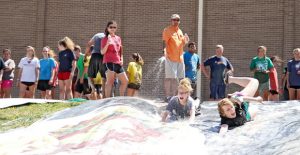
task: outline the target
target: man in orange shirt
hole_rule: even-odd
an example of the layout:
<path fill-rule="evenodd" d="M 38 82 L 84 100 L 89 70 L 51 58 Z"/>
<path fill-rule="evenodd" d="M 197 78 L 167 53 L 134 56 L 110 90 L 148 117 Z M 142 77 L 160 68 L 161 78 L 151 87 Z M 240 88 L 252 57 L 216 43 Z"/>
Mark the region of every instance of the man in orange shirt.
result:
<path fill-rule="evenodd" d="M 178 83 L 181 78 L 182 80 L 185 76 L 185 73 L 183 57 L 183 49 L 185 45 L 189 42 L 189 38 L 187 35 L 183 35 L 182 31 L 179 28 L 180 20 L 180 16 L 177 14 L 173 14 L 171 17 L 171 25 L 165 28 L 163 32 L 163 39 L 165 43 L 166 47 L 166 51 L 165 72 L 165 79 L 164 83 L 165 93 L 167 99 L 177 94 L 176 92 Z"/>

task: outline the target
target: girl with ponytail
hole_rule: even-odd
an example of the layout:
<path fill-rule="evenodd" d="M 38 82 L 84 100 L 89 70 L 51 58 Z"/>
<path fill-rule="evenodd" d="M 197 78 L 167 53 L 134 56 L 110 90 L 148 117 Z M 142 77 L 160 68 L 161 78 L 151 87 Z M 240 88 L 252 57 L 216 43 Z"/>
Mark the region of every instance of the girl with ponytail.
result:
<path fill-rule="evenodd" d="M 137 91 L 140 89 L 142 81 L 142 66 L 144 65 L 144 61 L 143 60 L 139 53 L 133 53 L 132 56 L 132 62 L 130 62 L 128 66 L 127 73 L 129 80 L 129 82 L 127 92 L 127 96 L 136 96 Z"/>

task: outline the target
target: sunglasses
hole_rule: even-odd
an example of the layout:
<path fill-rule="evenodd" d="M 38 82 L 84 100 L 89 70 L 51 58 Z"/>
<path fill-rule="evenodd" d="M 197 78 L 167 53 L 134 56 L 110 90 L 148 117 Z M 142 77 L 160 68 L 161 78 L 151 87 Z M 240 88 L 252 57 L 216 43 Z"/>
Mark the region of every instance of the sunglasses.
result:
<path fill-rule="evenodd" d="M 180 19 L 172 19 L 172 21 L 180 21 Z"/>
<path fill-rule="evenodd" d="M 116 29 L 118 27 L 111 26 L 108 28 L 112 29 Z"/>

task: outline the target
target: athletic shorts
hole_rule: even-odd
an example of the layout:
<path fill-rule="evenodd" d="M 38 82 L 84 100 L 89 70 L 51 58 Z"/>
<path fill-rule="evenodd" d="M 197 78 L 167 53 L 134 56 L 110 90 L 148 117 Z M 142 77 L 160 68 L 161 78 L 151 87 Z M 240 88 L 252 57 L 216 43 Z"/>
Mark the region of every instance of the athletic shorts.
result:
<path fill-rule="evenodd" d="M 12 88 L 13 84 L 13 80 L 3 80 L 1 84 L 1 88 L 7 89 Z"/>
<path fill-rule="evenodd" d="M 210 82 L 210 98 L 213 99 L 221 99 L 225 98 L 225 94 L 226 86 L 225 84 L 216 84 L 212 82 Z"/>
<path fill-rule="evenodd" d="M 58 79 L 61 80 L 69 80 L 71 73 L 72 72 L 58 72 Z"/>
<path fill-rule="evenodd" d="M 39 80 L 38 82 L 37 89 L 43 91 L 50 90 L 54 87 L 51 85 L 49 85 L 49 80 Z"/>
<path fill-rule="evenodd" d="M 300 86 L 290 86 L 290 88 L 295 89 L 300 89 Z"/>
<path fill-rule="evenodd" d="M 98 72 L 100 72 L 102 78 L 106 78 L 105 72 L 106 70 L 105 71 L 105 66 L 103 65 L 103 61 L 101 53 L 92 53 L 88 69 L 88 77 L 92 78 L 96 78 Z"/>
<path fill-rule="evenodd" d="M 27 86 L 28 87 L 32 86 L 36 83 L 34 82 L 20 82 L 23 84 Z"/>
<path fill-rule="evenodd" d="M 264 94 L 263 95 L 264 91 L 269 91 L 269 81 L 268 81 L 264 83 L 259 83 L 258 89 L 259 93 L 259 96 L 263 96 Z"/>
<path fill-rule="evenodd" d="M 105 65 L 107 70 L 105 71 L 109 70 L 115 72 L 117 74 L 119 74 L 125 72 L 124 68 L 119 64 L 110 63 L 106 63 Z"/>
<path fill-rule="evenodd" d="M 185 78 L 185 70 L 184 63 L 173 62 L 171 61 L 167 58 L 166 57 L 165 64 L 165 78 L 170 78 L 175 79 L 173 78 L 181 79 Z"/>
<path fill-rule="evenodd" d="M 141 86 L 141 84 L 131 83 L 129 83 L 128 86 L 128 88 L 136 90 L 139 90 Z"/>
<path fill-rule="evenodd" d="M 100 84 L 95 84 L 94 87 L 95 85 L 95 89 L 97 93 L 98 94 L 102 93 L 102 85 Z"/>
<path fill-rule="evenodd" d="M 92 91 L 90 87 L 89 86 L 88 79 L 84 79 L 83 84 L 80 83 L 80 81 L 79 79 L 75 86 L 75 91 L 81 94 L 82 92 L 85 96 L 87 94 L 91 94 Z"/>
<path fill-rule="evenodd" d="M 275 95 L 279 94 L 278 91 L 274 90 L 270 90 L 269 92 L 273 95 Z"/>

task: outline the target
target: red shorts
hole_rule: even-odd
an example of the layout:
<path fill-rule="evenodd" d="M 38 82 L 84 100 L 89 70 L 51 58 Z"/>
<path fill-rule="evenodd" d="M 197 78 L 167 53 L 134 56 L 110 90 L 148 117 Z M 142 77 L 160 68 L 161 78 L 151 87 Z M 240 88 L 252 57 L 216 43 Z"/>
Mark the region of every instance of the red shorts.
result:
<path fill-rule="evenodd" d="M 12 87 L 13 85 L 13 80 L 3 80 L 1 84 L 1 88 L 7 89 Z"/>
<path fill-rule="evenodd" d="M 58 72 L 58 80 L 69 80 L 70 78 L 70 76 L 71 72 Z"/>

